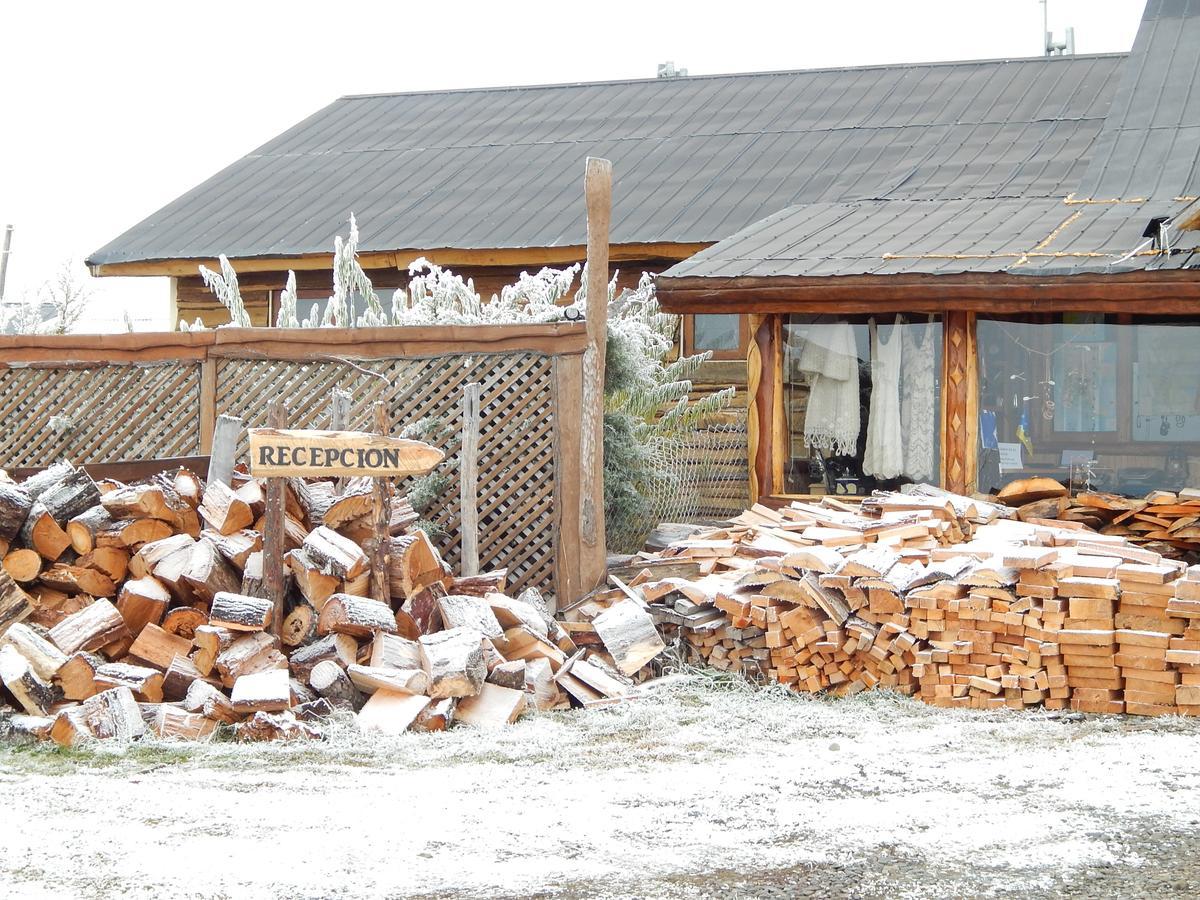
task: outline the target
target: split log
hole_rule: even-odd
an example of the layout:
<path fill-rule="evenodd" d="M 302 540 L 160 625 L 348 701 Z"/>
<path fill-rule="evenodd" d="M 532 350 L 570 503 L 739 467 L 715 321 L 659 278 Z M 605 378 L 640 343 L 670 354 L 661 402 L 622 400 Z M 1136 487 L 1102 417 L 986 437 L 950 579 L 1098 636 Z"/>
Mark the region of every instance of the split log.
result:
<path fill-rule="evenodd" d="M 20 486 L 31 498 L 35 500 L 52 487 L 75 471 L 75 466 L 66 461 L 60 461 L 47 467 L 25 479 Z"/>
<path fill-rule="evenodd" d="M 544 711 L 568 708 L 570 703 L 560 690 L 555 680 L 549 659 L 541 657 L 526 660 L 525 677 L 526 675 L 525 690 L 532 694 L 537 710 Z"/>
<path fill-rule="evenodd" d="M 165 671 L 163 681 L 163 695 L 164 701 L 173 702 L 183 701 L 193 682 L 202 677 L 191 660 L 187 656 L 176 655 L 170 662 Z"/>
<path fill-rule="evenodd" d="M 216 721 L 231 724 L 239 721 L 243 717 L 235 711 L 231 700 L 221 691 L 206 681 L 198 679 L 192 682 L 182 703 L 182 707 L 189 712 L 201 714 Z"/>
<path fill-rule="evenodd" d="M 230 688 L 239 677 L 275 668 L 288 669 L 287 661 L 275 647 L 273 637 L 263 632 L 252 632 L 236 639 L 217 656 L 215 665 L 224 685 Z"/>
<path fill-rule="evenodd" d="M 474 629 L 458 628 L 421 636 L 419 641 L 422 654 L 422 667 L 430 676 L 429 697 L 436 698 L 471 696 L 478 693 L 486 675 L 486 667 L 482 647 L 483 635 Z"/>
<path fill-rule="evenodd" d="M 484 729 L 495 729 L 514 723 L 525 709 L 526 696 L 523 690 L 516 690 L 489 683 L 485 683 L 477 695 L 463 698 L 457 704 L 455 715 L 458 722 Z"/>
<path fill-rule="evenodd" d="M 188 502 L 178 495 L 170 485 L 161 483 L 133 485 L 103 494 L 100 501 L 114 519 L 145 518 L 159 519 L 170 524 L 177 531 L 196 538 L 200 531 L 199 517 L 196 510 Z"/>
<path fill-rule="evenodd" d="M 186 567 L 180 575 L 195 599 L 205 603 L 212 603 L 217 594 L 223 592 L 236 592 L 241 587 L 241 578 L 231 565 L 220 555 L 214 545 L 208 541 L 202 539 L 193 543 Z"/>
<path fill-rule="evenodd" d="M 99 692 L 100 688 L 95 683 L 95 674 L 99 667 L 105 664 L 105 660 L 95 653 L 79 651 L 69 657 L 56 674 L 66 700 L 81 701 Z"/>
<path fill-rule="evenodd" d="M 317 631 L 322 635 L 333 633 L 347 634 L 359 639 L 368 639 L 378 632 L 394 633 L 397 628 L 394 615 L 390 608 L 382 602 L 368 598 L 339 593 L 331 596 L 322 608 L 318 618 Z"/>
<path fill-rule="evenodd" d="M 185 467 L 180 467 L 172 480 L 172 488 L 178 496 L 194 508 L 198 507 L 201 500 L 203 491 L 201 479 L 194 473 Z"/>
<path fill-rule="evenodd" d="M 438 583 L 444 586 L 449 579 L 449 569 L 423 531 L 416 532 L 391 539 L 389 566 L 389 581 L 392 595 L 407 599 L 432 584 Z"/>
<path fill-rule="evenodd" d="M 445 731 L 453 722 L 457 700 L 453 698 L 443 698 L 443 699 L 431 701 L 419 714 L 410 726 L 412 731 L 427 733 Z"/>
<path fill-rule="evenodd" d="M 81 567 L 95 570 L 104 574 L 114 582 L 118 584 L 126 579 L 128 575 L 129 552 L 125 548 L 109 547 L 92 548 L 92 550 L 78 557 L 76 564 Z"/>
<path fill-rule="evenodd" d="M 97 650 L 130 635 L 123 619 L 115 606 L 107 599 L 100 599 L 66 618 L 49 631 L 50 640 L 64 652 L 69 655 L 81 650 Z"/>
<path fill-rule="evenodd" d="M 209 738 L 216 729 L 218 722 L 201 714 L 191 713 L 169 704 L 162 704 L 157 711 L 152 727 L 156 735 L 161 739 L 175 739 L 189 741 L 200 741 Z"/>
<path fill-rule="evenodd" d="M 35 609 L 32 598 L 20 587 L 13 580 L 4 570 L 0 567 L 0 636 L 13 624 L 25 618 Z"/>
<path fill-rule="evenodd" d="M 419 642 L 395 635 L 380 631 L 376 633 L 372 641 L 369 665 L 376 668 L 412 669 L 421 668 L 421 652 Z"/>
<path fill-rule="evenodd" d="M 492 640 L 505 660 L 544 658 L 548 660 L 552 670 L 556 671 L 566 659 L 566 655 L 559 647 L 523 626 L 515 626 L 506 630 L 502 638 Z"/>
<path fill-rule="evenodd" d="M 164 631 L 192 640 L 199 628 L 208 624 L 208 616 L 203 610 L 192 607 L 177 607 L 168 611 L 162 620 L 161 625 Z"/>
<path fill-rule="evenodd" d="M 62 746 L 74 746 L 90 737 L 101 740 L 113 739 L 127 741 L 142 736 L 146 728 L 140 709 L 132 692 L 127 687 L 118 687 L 103 691 L 83 701 L 81 705 L 64 711 L 57 716 L 51 731 L 51 738 Z"/>
<path fill-rule="evenodd" d="M 70 545 L 70 540 L 66 533 L 40 502 L 35 500 L 28 516 L 19 533 L 18 540 L 25 547 L 34 549 L 46 560 L 52 562 L 58 559 Z"/>
<path fill-rule="evenodd" d="M 35 550 L 24 548 L 9 551 L 3 558 L 2 565 L 5 572 L 15 581 L 21 583 L 28 583 L 36 580 L 41 571 L 42 563 L 42 557 Z"/>
<path fill-rule="evenodd" d="M 236 631 L 261 631 L 265 629 L 271 617 L 273 607 L 269 600 L 222 591 L 215 595 L 209 614 L 209 620 L 212 625 L 220 626 Z"/>
<path fill-rule="evenodd" d="M 309 673 L 309 684 L 321 697 L 327 700 L 335 707 L 344 709 L 355 710 L 361 707 L 363 700 L 359 691 L 346 672 L 334 660 L 326 659 L 316 664 Z"/>
<path fill-rule="evenodd" d="M 311 725 L 297 720 L 290 712 L 277 713 L 257 712 L 247 720 L 236 725 L 234 729 L 236 739 L 240 741 L 282 741 L 320 739 L 321 733 Z"/>
<path fill-rule="evenodd" d="M 54 702 L 54 692 L 50 683 L 37 675 L 29 661 L 12 644 L 6 644 L 0 648 L 0 680 L 28 715 L 45 716 Z"/>
<path fill-rule="evenodd" d="M 441 616 L 438 602 L 440 598 L 446 596 L 446 590 L 439 582 L 427 586 L 405 600 L 401 609 L 411 617 L 419 633 L 425 634 L 437 631 L 441 625 Z"/>
<path fill-rule="evenodd" d="M 317 697 L 313 700 L 293 706 L 292 712 L 296 719 L 302 722 L 320 722 L 329 718 L 335 712 L 332 704 L 324 698 Z"/>
<path fill-rule="evenodd" d="M 402 693 L 425 694 L 430 687 L 430 677 L 423 669 L 400 669 L 378 668 L 353 664 L 348 666 L 346 672 L 355 686 L 363 693 L 370 694 L 378 690 L 390 690 Z"/>
<path fill-rule="evenodd" d="M 621 672 L 626 675 L 633 675 L 666 648 L 651 617 L 645 610 L 632 600 L 625 600 L 615 604 L 593 620 L 594 627 Z"/>
<path fill-rule="evenodd" d="M 40 576 L 41 583 L 51 588 L 68 593 L 85 593 L 94 597 L 113 597 L 116 593 L 116 583 L 101 571 L 63 563 L 56 563 Z"/>
<path fill-rule="evenodd" d="M 335 530 L 339 530 L 355 520 L 362 519 L 371 515 L 373 498 L 373 478 L 354 478 L 341 495 L 332 499 L 320 520 L 322 524 Z"/>
<path fill-rule="evenodd" d="M 448 628 L 466 627 L 475 629 L 488 638 L 497 638 L 502 636 L 504 631 L 488 603 L 484 599 L 465 595 L 449 595 L 438 599 L 439 609 L 443 623 Z"/>
<path fill-rule="evenodd" d="M 477 575 L 452 578 L 446 588 L 449 593 L 470 595 L 483 597 L 491 593 L 504 593 L 507 576 L 507 569 L 499 569 L 490 572 Z"/>
<path fill-rule="evenodd" d="M 182 581 L 182 576 L 190 561 L 191 549 L 195 542 L 188 534 L 178 534 L 144 544 L 130 560 L 129 570 L 136 578 L 152 574 L 165 584 L 173 596 L 186 595 L 186 587 Z"/>
<path fill-rule="evenodd" d="M 255 551 L 248 556 L 243 569 L 241 586 L 239 592 L 244 595 L 257 597 L 266 599 L 266 593 L 263 562 L 263 552 Z"/>
<path fill-rule="evenodd" d="M 285 617 L 280 638 L 281 644 L 286 647 L 297 647 L 311 642 L 317 636 L 317 624 L 318 618 L 316 610 L 308 604 L 300 602 L 296 604 Z"/>
<path fill-rule="evenodd" d="M 94 680 L 97 687 L 102 691 L 112 688 L 123 687 L 128 688 L 139 702 L 160 703 L 162 699 L 163 673 L 155 669 L 123 663 L 106 663 L 96 670 Z"/>
<path fill-rule="evenodd" d="M 85 512 L 101 501 L 100 493 L 91 477 L 82 469 L 74 469 L 62 479 L 38 496 L 40 501 L 52 517 L 61 527 L 71 519 Z"/>
<path fill-rule="evenodd" d="M 543 637 L 549 638 L 548 614 L 531 604 L 519 599 L 513 599 L 499 593 L 490 593 L 483 598 L 501 627 L 507 629 L 518 625 L 522 625 Z"/>
<path fill-rule="evenodd" d="M 161 520 L 147 518 L 110 520 L 106 522 L 97 523 L 93 538 L 94 546 L 108 546 L 132 549 L 143 548 L 150 544 L 168 539 L 173 535 L 171 525 Z M 178 535 L 183 538 L 192 539 L 187 535 Z M 148 573 L 149 569 L 145 569 L 142 574 Z"/>
<path fill-rule="evenodd" d="M 308 556 L 323 573 L 333 575 L 344 579 L 357 577 L 367 571 L 369 561 L 360 547 L 341 535 L 325 526 L 319 526 L 307 535 L 303 543 L 303 548 Z"/>
<path fill-rule="evenodd" d="M 351 636 L 343 634 L 331 634 L 298 649 L 291 654 L 289 665 L 293 676 L 302 681 L 307 680 L 312 669 L 320 662 L 327 660 L 333 661 L 343 668 L 357 662 L 357 643 Z"/>
<path fill-rule="evenodd" d="M 503 662 L 492 669 L 485 680 L 489 683 L 516 690 L 524 690 L 526 675 L 526 660 L 515 660 L 510 662 Z"/>
<path fill-rule="evenodd" d="M 305 684 L 289 676 L 289 684 L 291 700 L 291 704 L 293 707 L 316 701 L 321 698 L 311 689 Z"/>
<path fill-rule="evenodd" d="M 223 535 L 231 535 L 253 524 L 255 517 L 251 507 L 228 486 L 221 481 L 212 481 L 207 486 L 201 503 L 198 508 L 199 513 L 212 529 Z"/>
<path fill-rule="evenodd" d="M 11 645 L 28 661 L 33 670 L 42 680 L 49 682 L 53 679 L 67 661 L 67 657 L 64 653 L 34 630 L 24 623 L 14 623 L 0 638 L 0 645 Z"/>
<path fill-rule="evenodd" d="M 262 484 L 258 479 L 251 478 L 236 487 L 235 492 L 238 498 L 250 508 L 255 519 L 264 513 L 266 502 L 266 495 Z"/>
<path fill-rule="evenodd" d="M 0 482 L 0 543 L 11 544 L 17 538 L 33 504 L 33 499 L 25 489 L 12 484 Z"/>
<path fill-rule="evenodd" d="M 297 586 L 304 598 L 319 612 L 329 597 L 341 589 L 342 579 L 334 575 L 325 574 L 304 550 L 292 550 L 285 555 L 285 560 L 294 577 Z"/>
<path fill-rule="evenodd" d="M 139 634 L 147 624 L 161 624 L 170 602 L 170 595 L 164 585 L 152 576 L 127 580 L 119 591 L 116 605 L 131 634 Z"/>
<path fill-rule="evenodd" d="M 144 626 L 128 650 L 130 655 L 162 671 L 166 671 L 177 657 L 187 658 L 193 646 L 191 640 L 168 632 L 153 623 L 149 623 Z"/>
<path fill-rule="evenodd" d="M 244 714 L 258 712 L 277 712 L 289 708 L 291 704 L 291 689 L 287 668 L 270 669 L 238 676 L 232 687 L 231 700 L 235 711 Z"/>
<path fill-rule="evenodd" d="M 201 539 L 210 542 L 227 562 L 240 572 L 244 572 L 248 560 L 252 554 L 262 552 L 262 534 L 251 530 L 241 530 L 227 535 L 211 529 L 205 529 L 201 534 Z"/>
<path fill-rule="evenodd" d="M 197 649 L 192 655 L 192 661 L 202 677 L 208 677 L 214 669 L 217 657 L 232 644 L 239 634 L 225 628 L 204 624 L 195 629 L 192 640 Z"/>
<path fill-rule="evenodd" d="M 358 714 L 357 723 L 362 730 L 377 732 L 389 735 L 398 735 L 407 731 L 431 703 L 429 698 L 419 695 L 406 694 L 385 690 L 378 690 L 368 699 Z"/>
<path fill-rule="evenodd" d="M 17 745 L 26 745 L 49 740 L 54 718 L 47 716 L 33 716 L 22 714 L 15 714 L 8 718 L 0 717 L 0 740 Z"/>

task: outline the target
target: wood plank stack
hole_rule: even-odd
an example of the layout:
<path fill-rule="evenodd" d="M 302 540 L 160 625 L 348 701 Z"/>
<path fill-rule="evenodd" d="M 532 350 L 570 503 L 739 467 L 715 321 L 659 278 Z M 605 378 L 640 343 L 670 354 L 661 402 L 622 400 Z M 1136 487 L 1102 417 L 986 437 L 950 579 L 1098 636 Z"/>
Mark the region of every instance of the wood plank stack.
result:
<path fill-rule="evenodd" d="M 984 708 L 1041 706 L 1104 713 L 1156 714 L 1200 711 L 1200 571 L 1123 538 L 1041 516 L 1023 520 L 1006 508 L 917 485 L 911 494 L 878 493 L 856 507 L 826 497 L 820 504 L 795 503 L 778 510 L 756 505 L 724 527 L 689 534 L 656 553 L 642 553 L 626 567 L 620 593 L 636 595 L 692 661 L 782 683 L 797 691 L 847 695 L 875 687 L 892 688 L 938 706 Z M 665 565 L 688 565 L 691 572 L 663 574 Z"/>
<path fill-rule="evenodd" d="M 386 732 L 444 729 L 456 721 L 493 728 L 514 721 L 527 706 L 553 710 L 631 696 L 634 674 L 656 650 L 639 629 L 640 617 L 616 611 L 606 625 L 617 659 L 600 643 L 581 650 L 551 616 L 537 590 L 507 597 L 504 570 L 456 579 L 422 531 L 404 497 L 392 503 L 386 596 L 368 597 L 369 549 L 375 533 L 369 479 L 350 479 L 341 492 L 334 481 L 288 479 L 285 494 L 288 591 L 282 634 L 270 634 L 273 609 L 263 590 L 262 533 L 266 485 L 239 472 L 226 484 L 204 484 L 186 469 L 137 484 L 97 483 L 69 463 L 59 463 L 17 485 L 0 472 L 0 712 L 8 721 L 7 731 L 65 745 L 107 737 L 134 738 L 147 734 L 201 740 L 227 725 L 240 740 L 318 738 L 324 721 L 338 708 L 355 714 L 361 727 Z"/>

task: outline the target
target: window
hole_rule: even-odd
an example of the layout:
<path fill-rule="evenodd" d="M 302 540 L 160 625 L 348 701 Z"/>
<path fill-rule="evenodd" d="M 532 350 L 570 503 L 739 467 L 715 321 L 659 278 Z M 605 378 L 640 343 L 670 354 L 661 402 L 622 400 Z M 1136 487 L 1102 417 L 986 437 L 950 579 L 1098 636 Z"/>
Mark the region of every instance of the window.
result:
<path fill-rule="evenodd" d="M 992 492 L 1013 480 L 1038 474 L 1051 477 L 1074 489 L 1096 489 L 1140 498 L 1153 489 L 1175 491 L 1194 482 L 1192 456 L 1200 460 L 1200 320 L 1126 316 L 1064 315 L 977 319 L 980 435 L 978 489 Z"/>
<path fill-rule="evenodd" d="M 688 316 L 685 320 L 685 349 L 688 354 L 709 350 L 715 359 L 735 359 L 745 357 L 745 346 L 742 339 L 742 317 L 737 314 L 706 314 Z"/>
<path fill-rule="evenodd" d="M 314 309 L 317 310 L 317 321 L 320 322 L 329 298 L 328 292 L 301 289 L 298 293 L 297 304 L 297 317 L 302 322 L 306 321 L 311 315 Z M 375 288 L 376 293 L 385 311 L 390 314 L 391 302 L 395 290 Z M 366 307 L 364 299 L 356 295 L 353 302 L 353 319 L 355 323 L 365 311 Z M 272 321 L 278 314 L 279 292 L 272 292 Z"/>
<path fill-rule="evenodd" d="M 866 317 L 792 316 L 784 319 L 783 398 L 790 442 L 784 471 L 786 493 L 864 495 L 877 487 L 892 488 L 913 481 L 938 483 L 940 466 L 939 432 L 942 329 L 938 317 L 916 316 L 873 320 Z"/>

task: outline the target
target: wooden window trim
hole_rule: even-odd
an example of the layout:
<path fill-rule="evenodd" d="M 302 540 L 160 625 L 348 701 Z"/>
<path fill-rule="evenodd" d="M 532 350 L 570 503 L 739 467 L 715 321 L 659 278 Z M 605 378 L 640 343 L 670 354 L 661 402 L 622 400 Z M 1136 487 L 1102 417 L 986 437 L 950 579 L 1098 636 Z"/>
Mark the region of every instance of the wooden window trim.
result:
<path fill-rule="evenodd" d="M 738 348 L 731 350 L 712 350 L 711 360 L 741 360 L 746 358 L 750 337 L 747 322 L 747 316 L 735 313 L 707 313 L 704 315 L 738 315 Z M 682 329 L 683 345 L 683 355 L 690 355 L 708 348 L 696 348 L 694 341 L 694 328 L 695 316 L 691 314 L 683 315 Z"/>

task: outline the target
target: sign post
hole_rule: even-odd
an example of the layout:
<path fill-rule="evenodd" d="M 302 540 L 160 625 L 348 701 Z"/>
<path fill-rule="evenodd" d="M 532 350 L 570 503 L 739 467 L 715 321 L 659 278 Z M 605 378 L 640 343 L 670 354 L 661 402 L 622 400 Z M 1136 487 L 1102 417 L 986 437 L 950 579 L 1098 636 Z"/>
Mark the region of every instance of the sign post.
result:
<path fill-rule="evenodd" d="M 273 607 L 272 632 L 281 635 L 285 604 L 283 569 L 284 540 L 285 480 L 291 477 L 337 477 L 368 476 L 376 479 L 374 506 L 375 533 L 369 555 L 372 561 L 371 589 L 376 599 L 391 603 L 386 581 L 390 512 L 387 478 L 426 474 L 444 460 L 444 452 L 422 442 L 389 437 L 386 409 L 377 403 L 375 414 L 377 433 L 348 431 L 286 430 L 286 413 L 281 399 L 275 399 L 267 410 L 269 427 L 250 429 L 250 475 L 267 478 L 267 501 L 265 518 L 263 559 L 265 588 Z"/>

